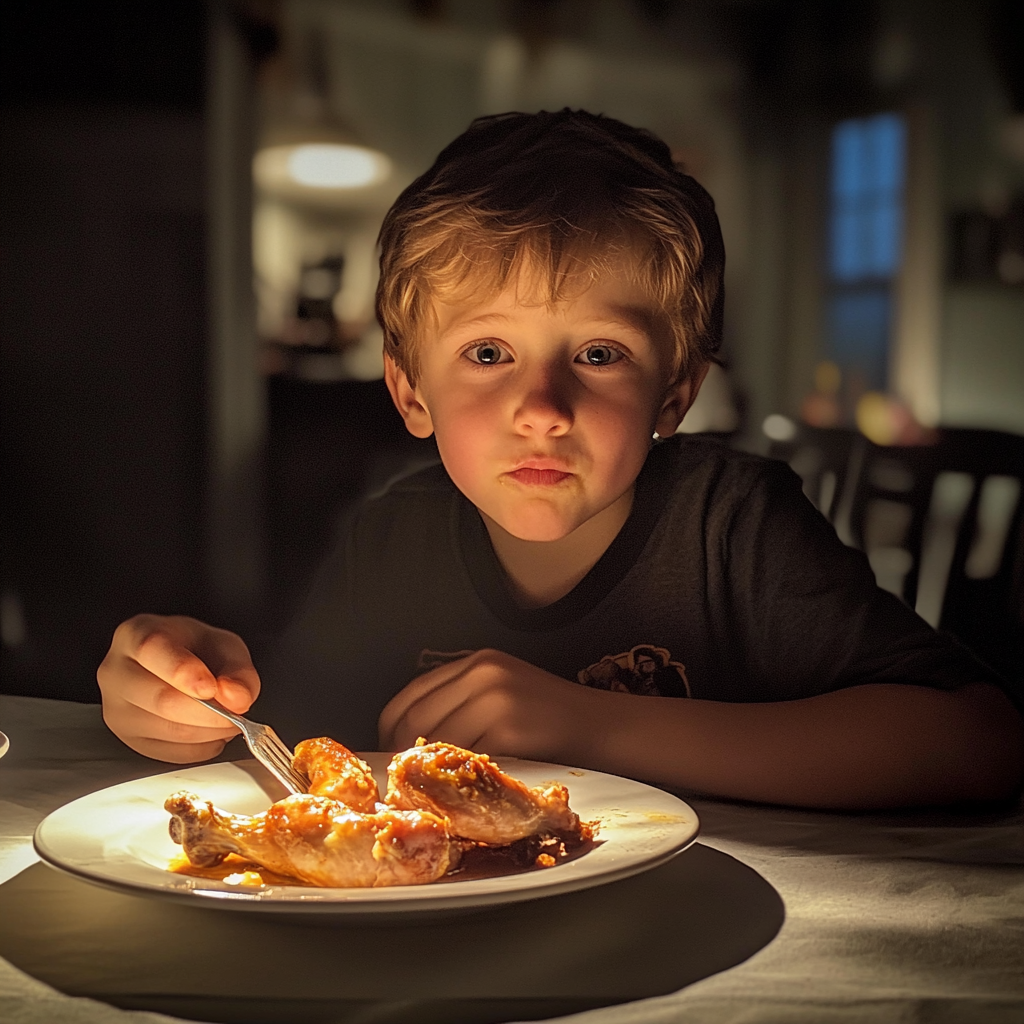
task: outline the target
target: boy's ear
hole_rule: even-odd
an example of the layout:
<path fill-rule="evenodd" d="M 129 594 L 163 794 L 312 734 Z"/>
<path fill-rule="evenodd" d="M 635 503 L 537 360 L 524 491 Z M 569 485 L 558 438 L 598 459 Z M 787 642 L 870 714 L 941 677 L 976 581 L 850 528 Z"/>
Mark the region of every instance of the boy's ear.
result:
<path fill-rule="evenodd" d="M 694 370 L 683 380 L 673 385 L 666 393 L 655 426 L 655 432 L 662 438 L 673 435 L 696 398 L 700 388 L 712 364 L 706 362 Z"/>
<path fill-rule="evenodd" d="M 398 366 L 390 355 L 384 354 L 385 380 L 395 406 L 402 417 L 409 432 L 419 438 L 428 438 L 433 432 L 433 426 L 429 411 L 415 388 L 411 385 L 405 372 Z"/>

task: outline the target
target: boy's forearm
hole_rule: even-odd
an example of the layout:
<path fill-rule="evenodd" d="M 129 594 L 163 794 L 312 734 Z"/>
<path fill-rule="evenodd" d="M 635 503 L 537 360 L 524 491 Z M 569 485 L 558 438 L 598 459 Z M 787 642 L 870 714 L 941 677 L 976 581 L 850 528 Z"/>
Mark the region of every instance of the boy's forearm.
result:
<path fill-rule="evenodd" d="M 1006 799 L 1020 786 L 1024 770 L 1024 721 L 1003 693 L 988 684 L 971 685 L 952 693 L 919 686 L 873 683 L 809 698 L 779 703 L 741 704 L 611 694 L 601 714 L 606 727 L 595 729 L 581 752 L 589 766 L 661 784 L 731 798 L 820 808 L 859 809 L 918 806 Z"/>

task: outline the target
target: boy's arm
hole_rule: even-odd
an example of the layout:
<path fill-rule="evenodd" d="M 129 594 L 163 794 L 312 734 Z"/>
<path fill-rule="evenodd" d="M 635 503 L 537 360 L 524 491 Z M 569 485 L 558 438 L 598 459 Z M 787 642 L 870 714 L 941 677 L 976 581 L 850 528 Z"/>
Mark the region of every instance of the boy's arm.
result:
<path fill-rule="evenodd" d="M 732 704 L 704 701 L 679 701 L 675 708 L 664 698 L 655 698 L 662 708 L 646 708 L 632 701 L 615 710 L 620 726 L 610 734 L 609 760 L 623 766 L 634 764 L 643 778 L 739 799 L 833 809 L 877 809 L 1007 799 L 1019 788 L 1024 770 L 1024 722 L 1004 694 L 991 684 L 977 683 L 952 692 L 916 685 L 866 684 L 793 701 L 761 704 Z"/>
<path fill-rule="evenodd" d="M 727 798 L 831 809 L 874 809 L 998 800 L 1012 796 L 1024 778 L 1024 721 L 1003 692 L 988 683 L 971 684 L 952 691 L 892 683 L 859 685 L 797 700 L 769 703 L 735 703 L 640 696 L 592 689 L 559 678 L 501 652 L 483 651 L 420 676 L 387 705 L 380 720 L 382 746 L 393 749 L 409 746 L 419 734 L 488 752 L 573 764 Z"/>

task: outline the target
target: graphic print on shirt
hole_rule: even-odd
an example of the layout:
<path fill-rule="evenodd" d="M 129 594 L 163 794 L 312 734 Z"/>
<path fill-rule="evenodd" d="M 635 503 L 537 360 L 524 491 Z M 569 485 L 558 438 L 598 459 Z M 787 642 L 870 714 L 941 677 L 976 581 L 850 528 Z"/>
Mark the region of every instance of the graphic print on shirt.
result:
<path fill-rule="evenodd" d="M 666 648 L 641 644 L 624 653 L 606 656 L 598 662 L 579 672 L 577 678 L 581 684 L 605 690 L 651 696 L 691 697 L 691 690 L 684 665 L 672 659 L 671 653 Z"/>
<path fill-rule="evenodd" d="M 624 653 L 604 656 L 599 662 L 577 672 L 577 682 L 598 689 L 649 696 L 691 697 L 691 691 L 684 664 L 673 659 L 668 649 L 648 644 L 641 644 Z M 417 664 L 417 675 L 476 653 L 471 650 L 447 652 L 422 649 Z"/>

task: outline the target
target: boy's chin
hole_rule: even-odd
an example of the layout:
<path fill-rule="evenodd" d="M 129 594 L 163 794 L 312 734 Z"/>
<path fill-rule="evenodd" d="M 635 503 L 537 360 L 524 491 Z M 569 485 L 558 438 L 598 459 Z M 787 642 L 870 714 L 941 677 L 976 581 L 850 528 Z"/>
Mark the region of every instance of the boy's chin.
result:
<path fill-rule="evenodd" d="M 573 529 L 551 528 L 549 529 L 521 529 L 514 532 L 508 531 L 512 536 L 521 541 L 539 543 L 553 543 L 564 539 L 572 533 Z"/>
<path fill-rule="evenodd" d="M 499 514 L 492 516 L 484 512 L 485 519 L 499 526 L 505 533 L 518 540 L 526 542 L 549 543 L 565 539 L 583 523 L 571 518 L 553 515 L 517 516 Z"/>

